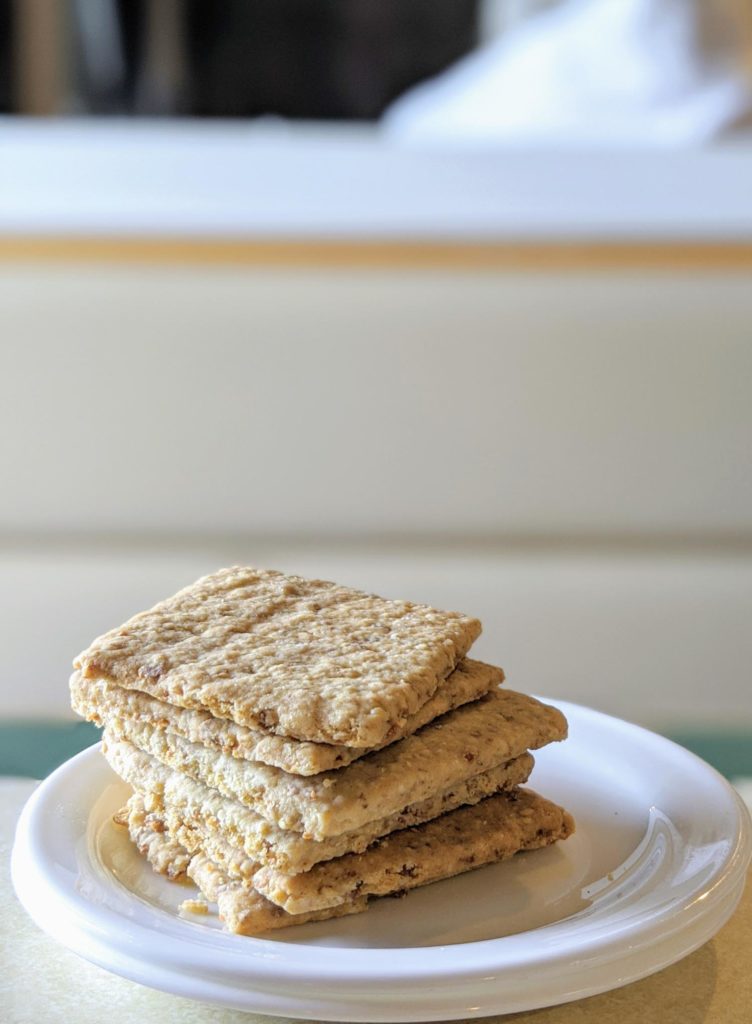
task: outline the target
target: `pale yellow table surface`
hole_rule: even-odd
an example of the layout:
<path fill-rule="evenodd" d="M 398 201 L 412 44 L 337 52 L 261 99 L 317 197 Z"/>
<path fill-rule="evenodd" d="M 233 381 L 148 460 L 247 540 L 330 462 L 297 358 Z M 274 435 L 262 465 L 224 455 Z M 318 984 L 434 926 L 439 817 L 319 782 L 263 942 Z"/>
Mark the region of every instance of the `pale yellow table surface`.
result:
<path fill-rule="evenodd" d="M 29 781 L 1 780 L 0 785 L 0 913 L 3 927 L 0 942 L 0 1020 L 5 1024 L 41 1024 L 64 1022 L 74 1024 L 226 1024 L 278 1024 L 282 1019 L 210 1007 L 139 986 L 92 966 L 52 941 L 35 926 L 15 899 L 10 882 L 8 865 L 15 819 L 35 784 Z M 649 978 L 615 991 L 558 1007 L 486 1019 L 513 1024 L 653 1024 L 752 1024 L 752 884 L 748 884 L 740 908 L 715 938 L 683 961 Z"/>

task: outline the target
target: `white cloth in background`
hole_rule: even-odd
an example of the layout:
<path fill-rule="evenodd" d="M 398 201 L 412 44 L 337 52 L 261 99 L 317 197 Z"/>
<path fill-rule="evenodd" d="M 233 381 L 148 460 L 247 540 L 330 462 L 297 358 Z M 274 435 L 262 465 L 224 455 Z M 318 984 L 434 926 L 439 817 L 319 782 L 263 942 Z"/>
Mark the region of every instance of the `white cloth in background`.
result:
<path fill-rule="evenodd" d="M 752 126 L 752 0 L 563 0 L 559 6 L 530 17 L 495 42 L 470 55 L 437 78 L 413 89 L 394 103 L 384 116 L 383 127 L 392 138 L 409 143 L 479 143 L 677 146 L 703 143 L 742 125 Z"/>

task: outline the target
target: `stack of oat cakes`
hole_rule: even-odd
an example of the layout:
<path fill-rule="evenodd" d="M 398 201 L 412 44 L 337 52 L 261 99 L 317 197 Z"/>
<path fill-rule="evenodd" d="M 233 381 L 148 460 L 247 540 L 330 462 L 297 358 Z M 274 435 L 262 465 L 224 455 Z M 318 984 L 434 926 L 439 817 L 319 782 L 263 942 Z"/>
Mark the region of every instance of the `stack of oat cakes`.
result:
<path fill-rule="evenodd" d="M 575 826 L 566 810 L 523 788 L 534 764 L 529 751 L 566 737 L 566 721 L 558 710 L 502 687 L 502 669 L 465 657 L 482 628 L 476 619 L 403 601 L 386 600 L 331 583 L 245 568 L 231 568 L 210 575 L 98 639 L 76 659 L 71 689 L 74 710 L 104 727 L 103 751 L 111 766 L 135 791 L 121 819 L 155 869 L 172 877 L 190 876 L 232 931 L 245 934 L 359 912 L 374 897 L 398 893 L 567 838 Z"/>

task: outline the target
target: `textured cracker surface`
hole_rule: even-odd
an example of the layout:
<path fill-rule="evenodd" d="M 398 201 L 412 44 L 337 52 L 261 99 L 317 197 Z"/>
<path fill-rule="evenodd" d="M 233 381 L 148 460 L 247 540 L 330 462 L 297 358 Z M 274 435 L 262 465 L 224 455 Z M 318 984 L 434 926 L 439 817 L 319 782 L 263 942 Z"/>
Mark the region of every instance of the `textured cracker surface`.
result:
<path fill-rule="evenodd" d="M 142 855 L 146 857 L 156 872 L 164 875 L 175 881 L 185 880 L 191 854 L 180 843 L 168 834 L 162 817 L 147 811 L 143 797 L 136 793 L 129 800 L 126 806 L 117 817 L 126 823 L 132 841 Z"/>
<path fill-rule="evenodd" d="M 168 732 L 160 732 L 126 718 L 106 723 L 113 736 L 127 739 L 168 766 L 183 772 L 226 796 L 239 800 L 281 829 L 299 831 L 317 840 L 338 835 L 400 811 L 406 805 L 418 802 L 515 757 L 566 736 L 566 720 L 558 710 L 525 695 L 500 688 L 433 721 L 417 733 L 338 770 L 310 777 L 295 776 L 270 766 L 240 761 Z"/>
<path fill-rule="evenodd" d="M 134 820 L 141 851 L 164 873 L 170 873 L 169 860 L 177 850 L 181 865 L 188 857 L 188 873 L 208 901 L 217 903 L 221 917 L 231 931 L 248 934 L 365 911 L 369 897 L 392 894 L 434 882 L 505 859 L 523 851 L 537 849 L 567 838 L 575 830 L 574 822 L 568 812 L 530 790 L 519 790 L 489 798 L 474 807 L 462 808 L 426 824 L 392 834 L 367 851 L 324 864 L 303 875 L 287 878 L 265 868 L 255 874 L 252 882 L 235 880 L 204 851 L 191 855 L 153 814 L 148 814 L 138 794 L 129 801 L 129 826 Z M 191 848 L 197 845 L 188 828 L 178 834 L 187 836 Z M 149 838 L 144 835 L 149 828 L 155 829 Z M 276 901 L 266 898 L 273 892 Z"/>
<path fill-rule="evenodd" d="M 315 867 L 305 874 L 287 876 L 271 868 L 263 868 L 255 874 L 253 884 L 258 891 L 290 913 L 313 912 L 363 895 L 380 896 L 423 885 L 510 857 L 519 851 L 536 849 L 566 838 L 574 831 L 574 821 L 566 811 L 530 790 L 516 790 L 486 799 L 474 806 L 461 808 L 420 826 L 391 834 L 360 855 L 351 855 Z"/>
<path fill-rule="evenodd" d="M 372 748 L 400 735 L 408 718 L 419 710 L 467 652 L 482 629 L 477 619 L 408 602 L 387 600 L 324 581 L 309 580 L 272 571 L 235 567 L 209 575 L 95 640 L 73 663 L 85 678 L 105 678 L 182 707 L 206 709 L 211 715 L 297 739 Z"/>
<path fill-rule="evenodd" d="M 524 755 L 507 765 L 477 776 L 449 792 L 405 809 L 404 813 L 383 820 L 369 830 L 364 829 L 317 843 L 308 841 L 291 869 L 282 869 L 286 873 L 293 874 L 308 870 L 314 865 L 346 854 L 363 852 L 373 840 L 394 831 L 427 821 L 464 805 L 474 804 L 487 797 L 525 782 L 532 766 L 532 757 Z M 178 813 L 170 803 L 164 800 L 162 815 L 170 831 L 177 836 L 179 827 L 188 827 L 196 835 L 196 840 L 212 858 L 222 864 L 231 876 L 248 877 L 262 866 L 262 862 L 248 856 L 244 847 L 238 846 L 229 835 L 220 830 L 207 828 L 200 817 Z M 275 847 L 276 856 L 266 856 L 266 862 L 277 866 L 284 860 L 279 855 L 279 848 Z M 179 837 L 183 845 L 189 845 Z"/>
<path fill-rule="evenodd" d="M 302 834 L 276 828 L 240 802 L 225 797 L 179 772 L 170 769 L 126 741 L 113 740 L 106 732 L 103 746 L 106 758 L 118 775 L 137 789 L 151 797 L 151 806 L 171 825 L 186 824 L 205 839 L 220 838 L 235 847 L 245 860 L 276 866 L 287 873 L 309 870 L 314 864 L 353 852 L 362 852 L 376 837 L 423 822 L 464 804 L 474 803 L 504 788 L 511 788 L 526 781 L 533 767 L 533 757 L 526 753 L 515 759 L 482 773 L 425 800 L 402 808 L 398 813 L 368 824 L 355 831 L 319 841 L 305 838 Z"/>
<path fill-rule="evenodd" d="M 289 914 L 263 897 L 250 885 L 228 879 L 220 867 L 203 854 L 197 854 L 190 860 L 188 873 L 206 898 L 218 906 L 219 914 L 229 931 L 239 934 L 253 935 L 276 929 L 351 915 L 367 910 L 367 897 L 359 897 L 322 910 L 294 915 Z"/>
<path fill-rule="evenodd" d="M 533 761 L 528 754 L 513 761 L 504 773 L 497 769 L 469 781 L 460 794 L 452 793 L 453 799 L 444 801 L 440 798 L 415 806 L 424 808 L 424 813 L 410 813 L 393 818 L 380 829 L 378 837 L 431 820 L 462 806 L 474 805 L 489 796 L 512 789 L 527 779 Z M 192 852 L 203 851 L 233 879 L 251 880 L 263 865 L 248 857 L 245 852 L 227 840 L 222 833 L 208 831 L 199 820 L 185 818 L 166 805 L 161 813 L 168 831 L 185 847 Z M 369 847 L 366 838 L 362 833 L 358 843 L 340 844 L 344 848 L 338 857 L 348 853 L 362 853 Z M 296 874 L 315 866 L 298 864 L 295 871 L 281 873 L 289 875 Z M 333 854 L 317 861 L 316 866 L 323 866 L 324 861 L 336 863 Z"/>
<path fill-rule="evenodd" d="M 261 866 L 218 835 L 202 833 L 174 816 L 165 815 L 163 823 L 170 836 L 191 855 L 204 854 L 231 880 L 252 884 L 253 877 Z"/>
<path fill-rule="evenodd" d="M 186 709 L 166 703 L 138 690 L 130 690 L 102 679 L 85 679 L 76 671 L 70 681 L 72 707 L 83 717 L 102 725 L 109 719 L 125 717 L 155 729 L 166 729 L 191 741 L 223 751 L 237 758 L 273 765 L 293 774 L 310 775 L 345 766 L 370 751 L 365 749 L 302 741 L 274 735 L 262 729 L 240 726 L 226 719 L 216 718 L 204 710 Z M 466 658 L 441 684 L 433 696 L 405 722 L 402 735 L 410 735 L 438 716 L 478 698 L 503 681 L 503 670 Z"/>
<path fill-rule="evenodd" d="M 156 872 L 180 881 L 188 875 L 196 884 L 205 898 L 217 905 L 220 916 L 229 930 L 239 934 L 255 934 L 283 927 L 340 917 L 363 911 L 367 908 L 367 899 L 362 897 L 329 909 L 293 916 L 267 900 L 249 885 L 229 879 L 224 871 L 204 854 L 191 855 L 164 827 L 163 823 L 153 814 L 148 813 L 139 794 L 134 794 L 127 806 L 127 821 L 131 839 Z M 204 914 L 208 908 L 201 907 Z"/>

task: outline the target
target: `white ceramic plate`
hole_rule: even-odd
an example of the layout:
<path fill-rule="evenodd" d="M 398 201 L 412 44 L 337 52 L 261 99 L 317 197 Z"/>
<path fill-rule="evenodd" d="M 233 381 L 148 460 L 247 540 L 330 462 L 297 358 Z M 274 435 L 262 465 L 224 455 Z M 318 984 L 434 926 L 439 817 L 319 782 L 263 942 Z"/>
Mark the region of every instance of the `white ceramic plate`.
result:
<path fill-rule="evenodd" d="M 223 934 L 214 918 L 183 919 L 176 908 L 192 891 L 154 875 L 110 820 L 129 792 L 94 747 L 72 759 L 41 784 L 21 815 L 13 855 L 13 879 L 20 899 L 39 926 L 86 959 L 145 985 L 204 1001 L 257 1012 L 328 1020 L 371 1021 L 425 1021 L 463 1018 L 535 1008 L 608 990 L 654 972 L 688 954 L 712 936 L 730 916 L 741 895 L 752 846 L 749 814 L 731 787 L 712 768 L 682 748 L 640 728 L 579 706 L 557 702 L 570 721 L 570 739 L 538 752 L 532 787 L 570 808 L 577 821 L 577 833 L 564 843 L 413 892 L 403 900 L 378 900 L 365 915 L 289 929 L 258 939 Z"/>

